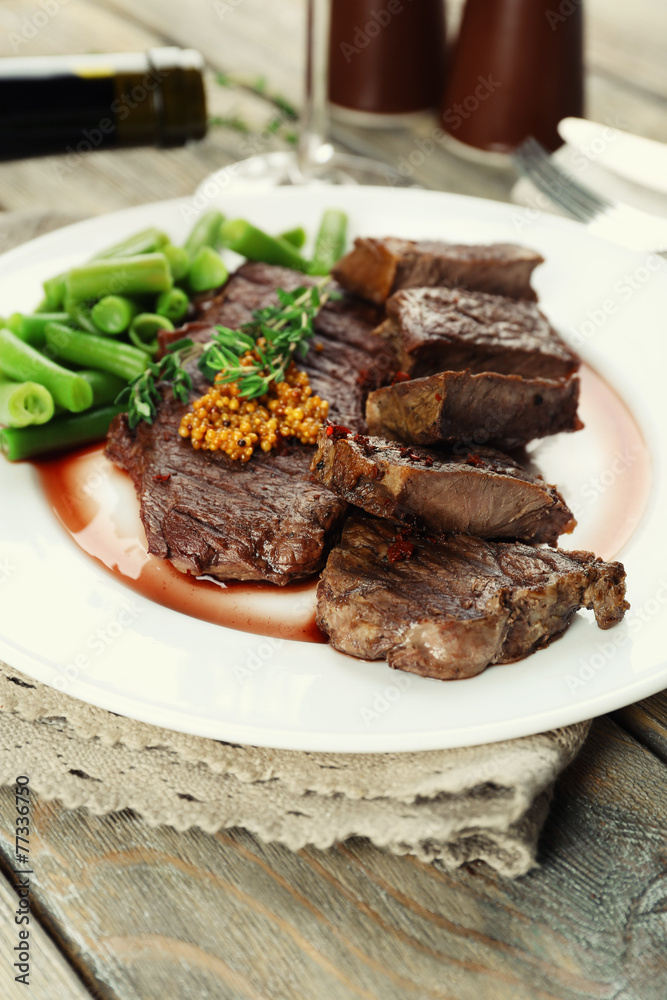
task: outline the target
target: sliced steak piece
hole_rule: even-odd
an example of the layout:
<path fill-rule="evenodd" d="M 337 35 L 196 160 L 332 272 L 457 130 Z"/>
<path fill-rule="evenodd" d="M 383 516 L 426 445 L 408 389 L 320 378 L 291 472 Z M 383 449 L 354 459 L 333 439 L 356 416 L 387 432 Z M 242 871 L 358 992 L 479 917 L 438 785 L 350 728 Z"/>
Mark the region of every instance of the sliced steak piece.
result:
<path fill-rule="evenodd" d="M 443 680 L 475 676 L 491 664 L 515 661 L 550 643 L 567 629 L 576 611 L 583 607 L 594 610 L 598 626 L 606 629 L 621 620 L 626 609 L 624 568 L 619 562 L 606 563 L 587 552 L 564 552 L 548 548 L 537 549 L 520 543 L 491 543 L 467 535 L 446 535 L 434 540 L 397 533 L 394 525 L 363 515 L 349 517 L 339 544 L 331 551 L 317 591 L 317 623 L 337 650 L 370 661 L 386 657 L 391 667 Z"/>
<path fill-rule="evenodd" d="M 486 538 L 509 538 L 532 542 L 555 543 L 560 533 L 573 531 L 576 521 L 557 489 L 527 471 L 507 456 L 489 449 L 478 450 L 475 454 L 443 454 L 416 447 L 398 445 L 380 438 L 348 433 L 346 428 L 329 425 L 322 428 L 311 470 L 315 478 L 339 497 L 377 516 L 406 522 L 433 532 L 463 532 Z"/>
<path fill-rule="evenodd" d="M 313 450 L 302 446 L 280 455 L 255 454 L 248 464 L 233 461 L 223 454 L 195 450 L 179 436 L 177 428 L 185 408 L 168 397 L 160 407 L 156 422 L 152 426 L 141 424 L 131 432 L 124 415 L 116 418 L 108 435 L 107 456 L 130 474 L 138 493 L 149 552 L 172 562 L 181 572 L 213 576 L 222 580 L 263 580 L 282 585 L 320 570 L 333 536 L 347 506 L 308 480 L 308 469 Z"/>
<path fill-rule="evenodd" d="M 538 378 L 526 379 L 517 375 L 447 371 L 435 375 L 398 382 L 370 393 L 366 405 L 366 420 L 370 434 L 421 445 L 465 443 L 470 447 L 487 444 L 508 449 L 523 446 L 533 439 L 561 432 L 577 431 L 583 427 L 577 413 L 580 386 L 578 376 L 556 380 Z"/>
<path fill-rule="evenodd" d="M 574 374 L 581 360 L 564 342 L 533 303 L 511 301 L 504 297 L 460 290 L 420 288 L 397 292 L 387 303 L 387 319 L 377 330 L 394 349 L 399 369 L 416 377 L 452 370 L 488 371 L 506 374 L 517 374 L 527 377 L 562 378 Z"/>
<path fill-rule="evenodd" d="M 177 432 L 185 410 L 166 388 L 153 425 L 142 423 L 132 432 L 124 416 L 117 418 L 109 431 L 106 454 L 131 476 L 138 494 L 150 552 L 170 560 L 181 571 L 223 579 L 262 580 L 281 585 L 319 571 L 348 505 L 310 479 L 309 468 L 314 449 L 301 445 L 285 446 L 280 453 L 256 452 L 247 464 L 231 460 L 221 452 L 196 451 Z M 376 315 L 367 320 L 368 308 L 345 301 L 326 306 L 318 323 L 318 334 L 306 364 L 314 391 L 330 401 L 332 414 L 362 428 L 366 387 L 381 384 L 381 347 L 371 332 Z M 253 311 L 275 300 L 275 288 L 292 289 L 307 282 L 304 276 L 284 269 L 250 265 L 242 268 L 230 279 L 222 295 L 198 310 L 205 321 L 193 322 L 162 341 L 189 336 L 195 340 L 209 340 L 213 322 L 235 327 L 249 320 Z M 205 392 L 208 384 L 193 364 L 193 399 Z"/>
<path fill-rule="evenodd" d="M 381 310 L 351 295 L 344 294 L 340 300 L 328 302 L 317 317 L 315 324 L 316 333 L 305 360 L 298 360 L 298 366 L 308 372 L 313 392 L 330 402 L 330 412 L 335 420 L 360 430 L 365 428 L 365 401 L 369 391 L 389 382 L 396 369 L 394 356 L 389 346 L 372 332 L 380 320 Z M 220 296 L 199 304 L 199 316 L 212 326 L 218 323 L 235 328 L 249 321 L 254 310 L 276 302 L 275 290 L 279 287 L 287 291 L 314 284 L 314 279 L 289 269 L 258 263 L 246 263 L 233 275 Z M 177 331 L 167 339 L 179 339 L 183 334 Z"/>
<path fill-rule="evenodd" d="M 460 245 L 437 241 L 413 241 L 395 238 L 360 238 L 355 240 L 354 248 L 334 267 L 333 275 L 344 288 L 381 305 L 397 290 L 415 287 L 459 287 L 534 301 L 538 298 L 530 283 L 532 270 L 545 259 L 538 252 L 514 244 Z"/>

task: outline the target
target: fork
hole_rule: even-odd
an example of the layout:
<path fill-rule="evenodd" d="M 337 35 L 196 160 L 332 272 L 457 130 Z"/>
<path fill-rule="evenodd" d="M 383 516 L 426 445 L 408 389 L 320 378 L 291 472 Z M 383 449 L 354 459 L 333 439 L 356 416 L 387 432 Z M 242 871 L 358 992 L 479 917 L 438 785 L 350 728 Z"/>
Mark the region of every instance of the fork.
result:
<path fill-rule="evenodd" d="M 636 250 L 651 250 L 667 258 L 667 218 L 652 215 L 624 203 L 606 199 L 581 183 L 554 161 L 546 149 L 535 138 L 529 137 L 514 151 L 512 159 L 519 172 L 530 179 L 537 188 L 568 215 L 585 224 L 591 233 Z"/>

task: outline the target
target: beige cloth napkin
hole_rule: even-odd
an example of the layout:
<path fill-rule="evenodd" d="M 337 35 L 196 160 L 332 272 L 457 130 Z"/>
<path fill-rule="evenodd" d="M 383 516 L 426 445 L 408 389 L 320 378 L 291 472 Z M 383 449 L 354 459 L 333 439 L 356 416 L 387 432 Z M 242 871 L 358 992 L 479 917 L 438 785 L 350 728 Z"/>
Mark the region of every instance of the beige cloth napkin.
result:
<path fill-rule="evenodd" d="M 516 877 L 535 864 L 537 841 L 557 775 L 575 756 L 586 738 L 589 722 L 522 739 L 471 748 L 403 754 L 340 754 L 281 751 L 234 745 L 173 732 L 131 720 L 86 704 L 39 683 L 0 663 L 0 784 L 12 784 L 19 773 L 29 774 L 32 788 L 45 799 L 57 799 L 70 809 L 85 807 L 97 815 L 132 808 L 151 825 L 168 824 L 182 831 L 196 825 L 209 832 L 241 825 L 266 840 L 280 842 L 295 850 L 309 844 L 324 848 L 357 834 L 399 854 L 410 853 L 425 861 L 437 860 L 451 868 L 481 858 L 505 876 Z M 75 220 L 71 214 L 1 213 L 2 250 Z"/>
<path fill-rule="evenodd" d="M 241 825 L 267 841 L 279 841 L 295 851 L 309 844 L 323 849 L 352 836 L 362 836 L 399 854 L 411 853 L 424 861 L 438 860 L 450 869 L 479 858 L 509 878 L 523 874 L 535 864 L 537 838 L 547 812 L 555 777 L 576 755 L 588 732 L 589 722 L 539 735 L 477 747 L 413 753 L 359 754 L 311 753 L 240 746 L 174 732 L 128 719 L 77 700 L 0 664 L 0 784 L 13 784 L 18 773 L 28 774 L 34 792 L 46 799 L 57 799 L 70 809 L 85 807 L 97 815 L 132 808 L 151 825 L 168 824 L 182 831 L 196 825 L 209 832 Z"/>

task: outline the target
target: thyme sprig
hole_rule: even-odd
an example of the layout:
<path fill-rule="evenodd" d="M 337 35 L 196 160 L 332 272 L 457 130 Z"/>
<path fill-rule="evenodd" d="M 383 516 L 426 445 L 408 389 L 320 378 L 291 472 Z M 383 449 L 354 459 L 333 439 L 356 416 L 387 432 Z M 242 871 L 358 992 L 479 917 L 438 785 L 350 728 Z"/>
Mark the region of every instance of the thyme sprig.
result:
<path fill-rule="evenodd" d="M 169 383 L 176 399 L 185 404 L 188 400 L 189 392 L 192 388 L 192 379 L 183 364 L 194 354 L 193 349 L 197 346 L 188 338 L 184 338 L 169 346 L 168 351 L 159 361 L 149 363 L 143 373 L 132 381 L 115 399 L 116 404 L 127 404 L 129 425 L 133 429 L 142 421 L 152 424 L 157 412 L 157 405 L 161 398 L 157 385 L 160 381 Z"/>
<path fill-rule="evenodd" d="M 212 340 L 203 344 L 184 338 L 170 345 L 160 361 L 148 364 L 146 370 L 121 392 L 115 402 L 128 405 L 128 422 L 133 429 L 141 422 L 153 423 L 161 396 L 157 383 L 169 383 L 176 400 L 186 404 L 193 381 L 184 365 L 197 358 L 200 371 L 212 382 L 216 377 L 223 383 L 238 382 L 240 395 L 249 399 L 259 397 L 267 392 L 271 382 L 281 383 L 295 354 L 302 358 L 306 355 L 314 330 L 314 319 L 322 305 L 337 294 L 324 287 L 329 279 L 325 278 L 309 288 L 301 287 L 291 292 L 277 289 L 278 304 L 254 311 L 252 320 L 236 331 L 221 325 L 216 327 Z M 255 365 L 240 365 L 240 358 L 249 351 L 255 351 L 259 360 Z"/>

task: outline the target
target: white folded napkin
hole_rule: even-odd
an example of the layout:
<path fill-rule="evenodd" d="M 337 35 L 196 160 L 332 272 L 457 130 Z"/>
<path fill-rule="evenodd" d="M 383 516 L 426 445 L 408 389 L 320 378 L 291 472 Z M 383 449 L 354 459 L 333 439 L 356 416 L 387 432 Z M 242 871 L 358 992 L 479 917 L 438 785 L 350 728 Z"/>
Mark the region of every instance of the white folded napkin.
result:
<path fill-rule="evenodd" d="M 556 163 L 567 170 L 579 181 L 598 193 L 611 199 L 623 202 L 648 212 L 667 217 L 667 195 L 622 178 L 603 166 L 600 158 L 596 158 L 593 147 L 588 155 L 566 143 L 552 155 Z M 565 215 L 553 202 L 540 192 L 528 178 L 522 177 L 515 185 L 511 193 L 512 201 L 519 205 Z"/>

